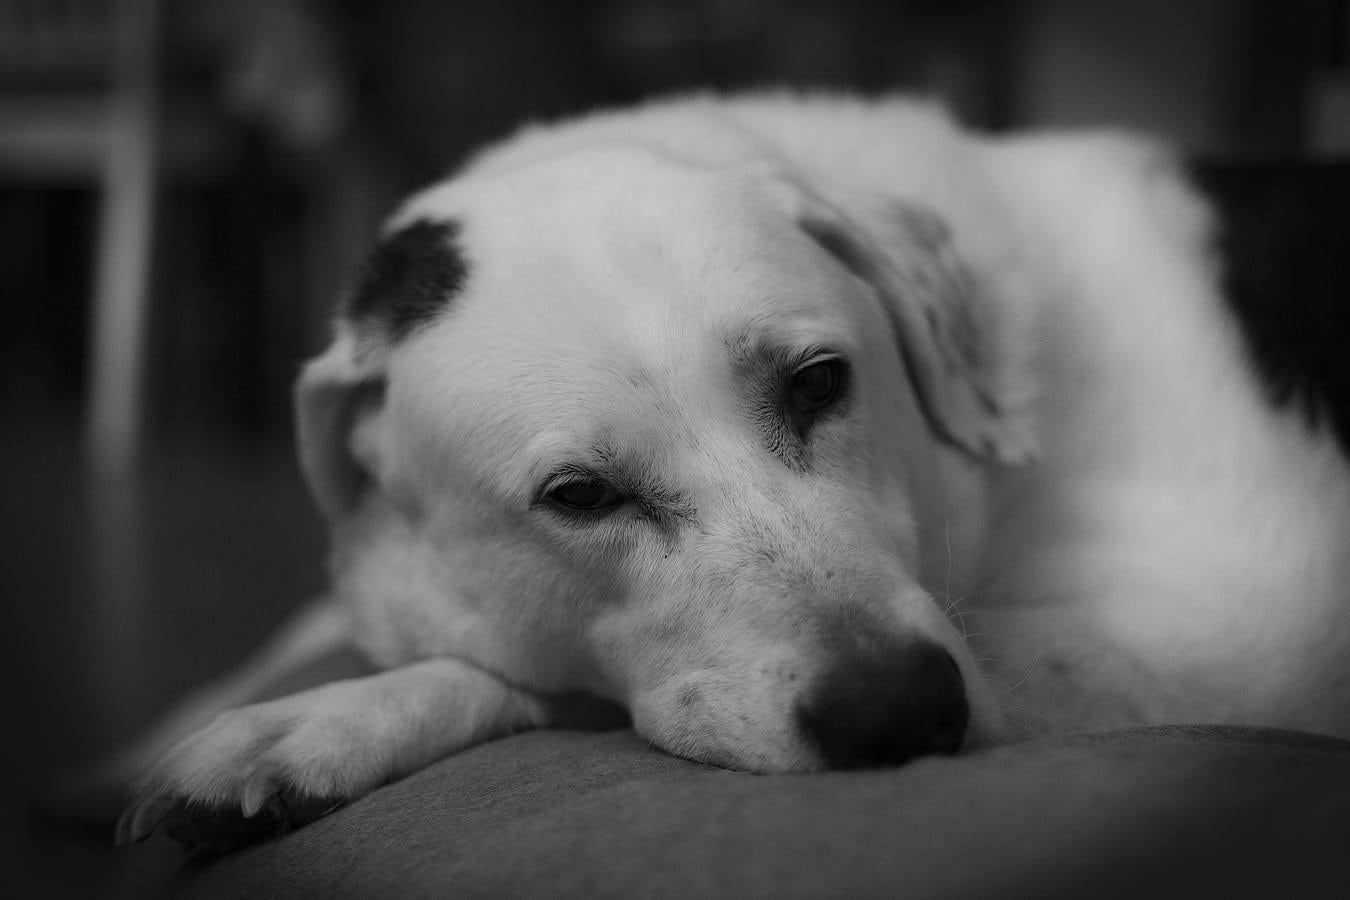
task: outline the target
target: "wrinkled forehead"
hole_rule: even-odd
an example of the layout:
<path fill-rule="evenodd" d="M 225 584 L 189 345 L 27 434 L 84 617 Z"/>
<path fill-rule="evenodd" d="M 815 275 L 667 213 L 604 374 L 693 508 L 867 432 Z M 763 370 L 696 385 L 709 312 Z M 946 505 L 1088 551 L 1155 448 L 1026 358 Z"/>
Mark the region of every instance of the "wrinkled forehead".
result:
<path fill-rule="evenodd" d="M 483 178 L 467 177 L 422 193 L 395 216 L 370 271 L 384 271 L 355 292 L 351 313 L 395 322 L 394 375 L 403 370 L 422 417 L 454 421 L 463 429 L 470 419 L 492 418 L 497 433 L 518 419 L 537 432 L 582 430 L 598 418 L 617 428 L 627 419 L 648 419 L 652 404 L 667 401 L 688 412 L 704 405 L 710 379 L 758 356 L 821 345 L 846 352 L 856 339 L 857 324 L 839 297 L 849 291 L 849 275 L 800 230 L 753 173 L 696 170 L 650 154 L 626 151 L 581 154 Z"/>
<path fill-rule="evenodd" d="M 833 299 L 845 274 L 796 224 L 759 170 L 709 170 L 690 166 L 640 148 L 620 145 L 581 151 L 502 172 L 458 178 L 417 195 L 392 218 L 377 257 L 386 276 L 364 286 L 364 310 L 398 320 L 406 333 L 446 316 L 446 327 L 484 332 L 505 329 L 591 343 L 617 340 L 623 347 L 656 335 L 666 347 L 683 337 L 724 335 L 763 327 L 781 329 L 818 327 L 839 314 Z"/>

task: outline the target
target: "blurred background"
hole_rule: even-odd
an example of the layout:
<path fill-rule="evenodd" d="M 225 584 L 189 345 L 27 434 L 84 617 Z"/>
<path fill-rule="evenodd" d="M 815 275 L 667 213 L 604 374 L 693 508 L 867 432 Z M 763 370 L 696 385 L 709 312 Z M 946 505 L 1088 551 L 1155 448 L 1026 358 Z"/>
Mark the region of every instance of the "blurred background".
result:
<path fill-rule="evenodd" d="M 53 773 L 128 736 L 178 692 L 228 667 L 300 601 L 322 588 L 323 537 L 290 457 L 289 385 L 300 361 L 323 346 L 328 306 L 357 265 L 380 217 L 401 194 L 447 173 L 469 150 L 526 122 L 680 90 L 791 85 L 864 91 L 915 90 L 945 99 L 968 124 L 992 128 L 1111 124 L 1149 129 L 1212 161 L 1298 163 L 1350 159 L 1350 0 L 780 0 L 379 0 L 0 0 L 0 438 L 0 629 L 5 665 L 8 795 L 21 800 Z M 22 811 L 4 823 L 25 832 Z"/>

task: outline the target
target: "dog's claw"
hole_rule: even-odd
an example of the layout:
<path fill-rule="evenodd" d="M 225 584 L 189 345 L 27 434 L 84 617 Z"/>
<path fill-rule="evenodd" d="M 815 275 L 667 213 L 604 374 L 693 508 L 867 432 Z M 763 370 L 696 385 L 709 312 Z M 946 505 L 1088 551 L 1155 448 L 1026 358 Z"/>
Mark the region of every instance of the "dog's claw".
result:
<path fill-rule="evenodd" d="M 254 776 L 242 787 L 237 806 L 229 802 L 195 802 L 183 796 L 170 793 L 145 794 L 132 802 L 119 819 L 115 832 L 115 844 L 120 847 L 141 842 L 158 830 L 191 851 L 224 852 L 259 841 L 273 838 L 327 815 L 345 804 L 345 798 L 302 795 L 280 786 L 270 777 Z"/>
<path fill-rule="evenodd" d="M 174 805 L 173 799 L 163 794 L 138 799 L 119 818 L 115 834 L 115 844 L 120 847 L 140 842 L 148 837 L 170 812 Z"/>
<path fill-rule="evenodd" d="M 252 818 L 258 814 L 276 791 L 269 779 L 262 777 L 255 777 L 247 782 L 243 789 L 241 799 L 241 812 L 245 818 Z"/>

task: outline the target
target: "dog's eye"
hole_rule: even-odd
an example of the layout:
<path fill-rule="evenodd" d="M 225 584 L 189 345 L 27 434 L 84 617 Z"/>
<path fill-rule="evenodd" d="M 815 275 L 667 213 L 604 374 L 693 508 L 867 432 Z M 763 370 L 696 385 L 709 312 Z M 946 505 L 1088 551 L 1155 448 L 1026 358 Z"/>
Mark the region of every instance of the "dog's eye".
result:
<path fill-rule="evenodd" d="M 618 506 L 625 502 L 625 497 L 615 488 L 603 481 L 595 479 L 576 479 L 561 484 L 548 491 L 546 498 L 550 503 L 567 510 L 585 512 L 599 512 L 608 510 Z"/>
<path fill-rule="evenodd" d="M 810 414 L 818 412 L 833 404 L 839 396 L 844 374 L 842 360 L 830 358 L 809 364 L 793 372 L 789 386 L 789 401 L 793 411 L 799 414 Z"/>

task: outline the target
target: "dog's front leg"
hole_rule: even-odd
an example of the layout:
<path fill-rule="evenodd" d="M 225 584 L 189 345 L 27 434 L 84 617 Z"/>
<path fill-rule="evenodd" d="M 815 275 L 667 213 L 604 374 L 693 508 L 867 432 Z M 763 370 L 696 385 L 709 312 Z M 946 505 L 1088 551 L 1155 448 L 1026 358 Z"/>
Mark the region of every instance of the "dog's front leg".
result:
<path fill-rule="evenodd" d="M 120 844 L 142 840 L 163 822 L 168 833 L 186 843 L 224 848 L 301 824 L 466 746 L 512 732 L 544 725 L 548 717 L 546 702 L 466 663 L 452 659 L 430 659 L 367 677 L 339 681 L 289 696 L 228 711 L 171 748 L 137 784 L 133 800 L 118 823 L 117 838 Z"/>

